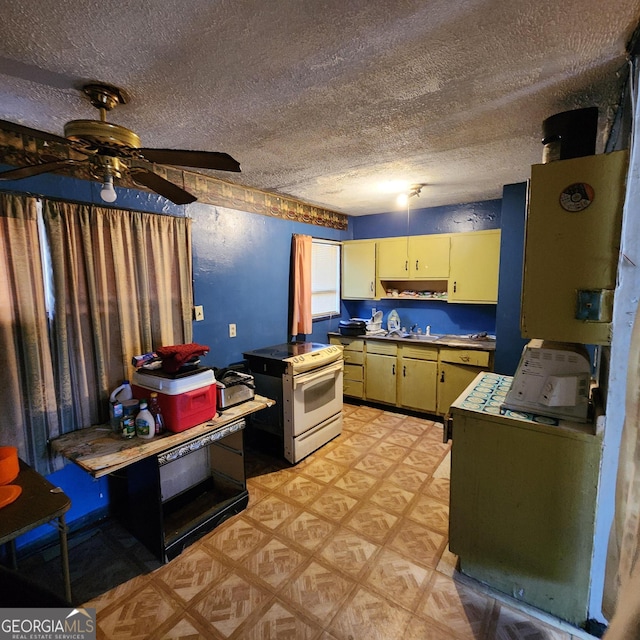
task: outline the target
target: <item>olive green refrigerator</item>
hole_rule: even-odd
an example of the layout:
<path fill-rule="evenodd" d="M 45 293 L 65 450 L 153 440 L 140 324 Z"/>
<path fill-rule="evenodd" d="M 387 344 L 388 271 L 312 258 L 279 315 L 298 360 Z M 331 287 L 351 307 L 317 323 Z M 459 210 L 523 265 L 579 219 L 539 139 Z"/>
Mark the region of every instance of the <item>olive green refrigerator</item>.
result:
<path fill-rule="evenodd" d="M 501 408 L 513 378 L 483 371 L 451 406 L 452 444 L 450 515 L 450 550 L 459 557 L 461 572 L 514 598 L 579 626 L 585 624 L 588 614 L 589 585 L 601 444 L 599 420 L 586 424 L 560 420 Z"/>

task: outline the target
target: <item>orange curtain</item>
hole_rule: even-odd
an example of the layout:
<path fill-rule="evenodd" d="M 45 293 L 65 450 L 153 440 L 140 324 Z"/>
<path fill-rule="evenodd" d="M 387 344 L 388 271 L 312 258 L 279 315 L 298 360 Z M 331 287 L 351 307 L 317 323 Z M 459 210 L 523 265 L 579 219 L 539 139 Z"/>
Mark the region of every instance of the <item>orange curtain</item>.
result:
<path fill-rule="evenodd" d="M 290 333 L 294 337 L 299 334 L 312 334 L 311 294 L 312 250 L 312 237 L 305 235 L 294 235 L 292 245 L 292 320 Z"/>

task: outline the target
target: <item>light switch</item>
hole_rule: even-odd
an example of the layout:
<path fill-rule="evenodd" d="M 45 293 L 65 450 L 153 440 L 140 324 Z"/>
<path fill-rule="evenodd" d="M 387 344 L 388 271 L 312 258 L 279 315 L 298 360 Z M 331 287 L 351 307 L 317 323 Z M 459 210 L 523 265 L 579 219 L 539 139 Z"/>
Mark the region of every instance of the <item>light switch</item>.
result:
<path fill-rule="evenodd" d="M 204 320 L 204 312 L 203 307 L 202 305 L 198 305 L 193 307 L 193 317 L 195 321 L 200 321 Z"/>
<path fill-rule="evenodd" d="M 230 324 L 229 325 L 229 337 L 234 338 L 232 337 L 236 337 L 236 324 L 234 323 Z"/>

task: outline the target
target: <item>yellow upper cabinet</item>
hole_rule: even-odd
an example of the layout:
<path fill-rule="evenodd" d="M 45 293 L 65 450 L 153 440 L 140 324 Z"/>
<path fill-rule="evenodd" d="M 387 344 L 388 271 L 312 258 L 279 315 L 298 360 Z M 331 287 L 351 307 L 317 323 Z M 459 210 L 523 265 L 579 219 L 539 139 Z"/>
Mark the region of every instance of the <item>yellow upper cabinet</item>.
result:
<path fill-rule="evenodd" d="M 530 185 L 530 199 L 526 223 L 521 323 L 522 337 L 589 344 L 609 344 L 611 339 L 611 322 L 620 246 L 620 236 L 628 157 L 627 150 L 553 162 L 533 166 Z"/>
<path fill-rule="evenodd" d="M 376 257 L 376 241 L 349 241 L 342 244 L 342 299 L 371 299 L 375 297 Z"/>
<path fill-rule="evenodd" d="M 383 280 L 415 280 L 446 279 L 449 274 L 449 234 L 436 234 L 382 239 L 378 240 L 378 277 Z"/>
<path fill-rule="evenodd" d="M 397 237 L 393 238 L 378 239 L 378 254 L 377 269 L 379 278 L 385 280 L 407 280 L 409 276 L 408 243 L 406 237 Z"/>
<path fill-rule="evenodd" d="M 408 240 L 409 274 L 410 279 L 445 279 L 449 276 L 450 262 L 450 236 L 446 234 L 439 234 L 435 235 L 410 236 Z"/>
<path fill-rule="evenodd" d="M 483 231 L 456 233 L 450 235 L 450 266 L 448 290 L 448 302 L 486 303 L 493 304 L 497 303 L 498 291 L 498 280 L 500 249 L 500 230 Z"/>

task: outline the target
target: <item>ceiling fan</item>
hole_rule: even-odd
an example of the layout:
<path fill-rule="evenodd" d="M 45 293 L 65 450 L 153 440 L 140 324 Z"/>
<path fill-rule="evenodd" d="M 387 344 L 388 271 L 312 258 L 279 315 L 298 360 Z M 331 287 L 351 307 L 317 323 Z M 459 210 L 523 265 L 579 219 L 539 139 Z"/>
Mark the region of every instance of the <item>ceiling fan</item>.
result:
<path fill-rule="evenodd" d="M 134 132 L 122 126 L 107 122 L 105 114 L 119 104 L 126 104 L 129 100 L 128 93 L 116 87 L 99 82 L 83 85 L 82 90 L 100 113 L 100 120 L 71 120 L 64 125 L 65 138 L 12 123 L 6 123 L 15 131 L 29 136 L 63 144 L 86 157 L 82 159 L 64 158 L 0 172 L 0 180 L 17 180 L 70 167 L 88 166 L 91 175 L 104 183 L 99 194 L 105 202 L 114 202 L 117 196 L 113 184 L 114 178 L 119 179 L 128 174 L 133 181 L 148 188 L 176 204 L 187 204 L 195 201 L 196 197 L 153 171 L 153 163 L 207 169 L 240 172 L 240 164 L 227 153 L 186 150 L 142 148 L 140 139 Z"/>

